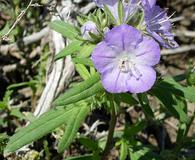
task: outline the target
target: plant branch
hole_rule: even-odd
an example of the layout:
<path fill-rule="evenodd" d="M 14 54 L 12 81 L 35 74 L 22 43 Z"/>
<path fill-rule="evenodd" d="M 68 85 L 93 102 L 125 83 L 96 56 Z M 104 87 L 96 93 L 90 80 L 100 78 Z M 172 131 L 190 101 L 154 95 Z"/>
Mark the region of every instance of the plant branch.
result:
<path fill-rule="evenodd" d="M 28 9 L 29 9 L 33 2 L 33 0 L 30 0 L 30 1 L 27 7 L 23 10 L 21 12 L 17 17 L 14 23 L 10 29 L 8 31 L 2 38 L 4 40 L 6 40 L 11 32 L 16 26 L 20 21 L 26 13 Z"/>
<path fill-rule="evenodd" d="M 192 45 L 185 45 L 175 49 L 164 49 L 161 51 L 161 55 L 169 55 L 180 54 L 185 53 L 190 51 L 194 51 L 195 49 L 195 45 L 191 44 Z"/>
<path fill-rule="evenodd" d="M 49 27 L 46 27 L 44 28 L 40 31 L 32 34 L 32 35 L 27 36 L 21 39 L 17 42 L 11 43 L 13 44 L 1 45 L 0 48 L 0 53 L 4 55 L 6 55 L 8 52 L 17 51 L 19 50 L 18 44 L 21 40 L 23 42 L 25 46 L 38 41 L 49 34 Z"/>

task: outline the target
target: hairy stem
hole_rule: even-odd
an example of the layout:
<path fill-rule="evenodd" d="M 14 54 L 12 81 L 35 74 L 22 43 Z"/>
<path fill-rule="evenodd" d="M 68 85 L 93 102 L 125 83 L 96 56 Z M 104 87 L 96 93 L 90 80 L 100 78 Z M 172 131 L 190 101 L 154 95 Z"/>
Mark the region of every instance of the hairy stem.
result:
<path fill-rule="evenodd" d="M 108 159 L 107 156 L 109 155 L 110 151 L 111 147 L 112 149 L 113 144 L 113 140 L 114 130 L 116 125 L 117 119 L 117 115 L 115 106 L 113 101 L 111 101 L 111 118 L 110 122 L 108 135 L 106 144 L 105 148 L 103 152 L 102 160 L 106 160 Z"/>

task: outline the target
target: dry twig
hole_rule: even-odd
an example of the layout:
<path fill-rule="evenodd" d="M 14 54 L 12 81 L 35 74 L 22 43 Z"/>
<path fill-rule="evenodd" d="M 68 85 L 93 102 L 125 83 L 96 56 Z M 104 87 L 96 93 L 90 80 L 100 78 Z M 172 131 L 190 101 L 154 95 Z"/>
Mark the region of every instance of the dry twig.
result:
<path fill-rule="evenodd" d="M 195 50 L 195 45 L 191 44 L 191 45 L 182 46 L 178 48 L 174 49 L 163 49 L 161 53 L 161 55 L 171 55 L 184 53 Z"/>
<path fill-rule="evenodd" d="M 25 46 L 38 41 L 44 37 L 44 36 L 48 35 L 49 31 L 49 28 L 47 27 L 45 28 L 43 28 L 40 32 L 34 33 L 32 35 L 22 38 L 24 39 L 19 40 L 21 43 L 21 41 L 23 42 Z M 5 45 L 1 45 L 0 48 L 0 53 L 4 55 L 9 54 L 7 53 L 13 51 L 17 51 L 19 50 L 18 43 L 19 42 L 16 42 L 11 44 Z"/>
<path fill-rule="evenodd" d="M 31 6 L 33 2 L 33 0 L 30 0 L 30 1 L 27 7 L 23 10 L 21 12 L 16 19 L 14 23 L 10 29 L 8 31 L 2 38 L 3 40 L 7 40 L 9 35 L 11 32 L 16 26 L 20 21 L 26 13 L 27 11 Z"/>

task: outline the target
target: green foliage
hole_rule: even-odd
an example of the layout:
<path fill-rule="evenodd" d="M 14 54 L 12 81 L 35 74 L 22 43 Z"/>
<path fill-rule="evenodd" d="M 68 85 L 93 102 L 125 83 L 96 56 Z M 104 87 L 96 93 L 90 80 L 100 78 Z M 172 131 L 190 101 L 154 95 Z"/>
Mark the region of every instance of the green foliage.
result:
<path fill-rule="evenodd" d="M 51 132 L 51 131 L 65 123 L 66 124 L 70 126 L 68 123 L 73 122 L 72 118 L 76 118 L 71 115 L 75 115 L 79 114 L 81 116 L 86 116 L 86 115 L 82 113 L 88 112 L 89 108 L 86 106 L 82 106 L 74 104 L 66 107 L 61 108 L 63 107 L 53 109 L 47 112 L 31 123 L 26 127 L 21 129 L 14 135 L 10 138 L 8 143 L 4 151 L 4 153 L 8 153 L 13 152 L 25 145 L 31 143 L 31 142 L 36 140 Z M 77 128 L 73 128 L 70 127 L 68 129 L 70 130 L 66 131 L 66 135 L 67 134 L 73 129 L 75 130 Z M 75 123 L 71 124 L 71 125 L 75 125 L 73 124 Z M 84 117 L 81 118 L 84 119 Z M 78 121 L 77 124 L 78 126 Z"/>
<path fill-rule="evenodd" d="M 152 151 L 150 148 L 142 146 L 136 146 L 134 147 L 130 149 L 129 148 L 129 153 L 131 160 L 162 160 L 160 156 L 159 156 L 153 152 Z"/>
<path fill-rule="evenodd" d="M 195 86 L 195 68 L 192 61 L 191 60 L 188 71 L 187 72 L 187 83 L 192 86 Z"/>
<path fill-rule="evenodd" d="M 95 47 L 95 45 L 89 43 L 85 45 L 83 45 L 83 47 L 81 49 L 79 55 L 78 53 L 78 58 L 86 58 L 90 56 L 92 52 Z"/>
<path fill-rule="evenodd" d="M 67 158 L 64 160 L 100 160 L 100 157 L 96 155 L 82 155 L 84 156 L 79 156 Z"/>
<path fill-rule="evenodd" d="M 0 110 L 6 109 L 9 108 L 9 103 L 11 95 L 13 92 L 12 90 L 7 90 L 3 98 L 3 101 L 0 101 Z"/>
<path fill-rule="evenodd" d="M 107 16 L 110 22 L 110 24 L 116 24 L 117 23 L 114 16 L 113 15 L 109 9 L 106 5 L 104 5 L 104 9 L 105 13 Z"/>
<path fill-rule="evenodd" d="M 94 74 L 96 75 L 93 75 L 88 79 L 86 81 L 82 82 L 76 86 L 72 88 L 55 100 L 53 104 L 55 106 L 62 106 L 77 102 L 90 97 L 98 93 L 103 91 L 104 90 L 101 84 L 99 75 L 98 74 Z"/>
<path fill-rule="evenodd" d="M 78 37 L 79 33 L 77 29 L 72 25 L 68 23 L 62 21 L 56 20 L 54 21 L 53 21 L 49 24 L 50 28 L 61 34 L 66 38 L 73 40 L 77 37 Z"/>
<path fill-rule="evenodd" d="M 122 140 L 121 142 L 120 151 L 120 160 L 126 160 L 126 158 L 128 154 L 128 147 L 126 142 L 124 141 L 126 140 Z"/>
<path fill-rule="evenodd" d="M 7 135 L 4 133 L 0 133 L 0 155 L 3 154 L 4 149 L 6 146 L 7 142 L 9 138 L 8 135 Z"/>
<path fill-rule="evenodd" d="M 149 118 L 154 118 L 154 114 L 150 105 L 149 102 L 147 95 L 143 93 L 144 94 L 139 94 L 138 96 L 139 102 L 143 108 L 144 111 L 148 119 Z"/>
<path fill-rule="evenodd" d="M 182 122 L 186 123 L 189 119 L 187 115 L 187 108 L 185 99 L 191 101 L 191 102 L 195 102 L 195 91 L 194 93 L 195 88 L 193 87 L 187 87 L 183 86 L 176 82 L 173 78 L 169 77 L 168 77 L 166 78 L 165 78 L 156 85 L 151 92 L 151 93 L 159 99 L 167 110 L 173 115 L 177 118 Z"/>
<path fill-rule="evenodd" d="M 97 141 L 94 141 L 86 137 L 81 137 L 80 139 L 79 137 L 79 142 L 87 148 L 88 150 L 93 151 L 97 153 L 99 153 L 101 151 L 101 147 L 100 149 Z"/>
<path fill-rule="evenodd" d="M 85 118 L 89 113 L 90 109 L 90 107 L 88 107 L 88 104 L 84 102 L 80 103 L 79 104 L 80 110 L 79 110 L 73 114 L 72 115 L 70 119 L 64 123 L 66 123 L 65 131 L 63 136 L 58 145 L 58 152 L 62 152 L 69 147 L 70 144 L 73 140 L 76 134 L 78 129 L 79 129 L 81 122 L 83 122 Z"/>
<path fill-rule="evenodd" d="M 87 68 L 82 64 L 75 64 L 76 70 L 83 79 L 86 80 L 89 78 L 90 78 L 91 75 L 90 74 Z"/>
<path fill-rule="evenodd" d="M 76 52 L 77 52 L 82 48 L 81 44 L 82 43 L 78 41 L 74 41 L 72 42 L 68 45 L 61 51 L 55 56 L 55 60 L 58 60 L 67 56 L 68 55 L 70 55 Z"/>
<path fill-rule="evenodd" d="M 72 61 L 77 64 L 82 64 L 86 66 L 94 67 L 94 65 L 91 59 L 87 58 L 73 58 Z"/>
<path fill-rule="evenodd" d="M 120 93 L 122 94 L 118 94 L 114 95 L 115 102 L 116 101 L 118 104 L 119 106 L 121 102 L 123 102 L 131 106 L 134 105 L 138 104 L 138 102 L 131 94 L 127 93 Z"/>
<path fill-rule="evenodd" d="M 170 77 L 165 77 L 164 79 L 157 84 L 154 88 L 154 91 L 157 87 L 159 91 L 160 90 L 167 90 L 176 96 L 183 97 L 187 100 L 189 100 L 191 102 L 195 102 L 195 91 L 194 93 L 195 87 L 183 86 L 174 80 L 174 78 Z"/>
<path fill-rule="evenodd" d="M 123 4 L 121 0 L 119 0 L 118 7 L 118 13 L 119 21 L 119 25 L 123 24 L 124 20 L 124 12 L 125 14 Z"/>

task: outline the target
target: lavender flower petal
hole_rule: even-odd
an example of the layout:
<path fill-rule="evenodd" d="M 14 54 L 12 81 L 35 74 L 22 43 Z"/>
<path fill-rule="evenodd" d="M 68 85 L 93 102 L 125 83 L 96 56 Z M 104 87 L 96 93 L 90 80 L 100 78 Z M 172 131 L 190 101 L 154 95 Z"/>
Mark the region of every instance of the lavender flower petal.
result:
<path fill-rule="evenodd" d="M 96 47 L 93 52 L 92 57 L 91 57 L 97 70 L 101 73 L 105 72 L 106 71 L 111 68 L 113 68 L 114 64 L 115 58 L 116 57 L 118 53 L 113 49 L 109 47 L 105 41 L 104 41 L 100 43 L 96 46 Z"/>
<path fill-rule="evenodd" d="M 128 90 L 126 83 L 126 81 L 127 81 L 129 77 L 128 78 L 128 74 L 122 72 L 116 67 L 113 68 L 103 73 L 101 79 L 102 77 L 102 83 L 104 87 L 108 92 L 115 93 L 127 92 Z"/>
<path fill-rule="evenodd" d="M 154 84 L 156 80 L 156 73 L 154 69 L 152 67 L 140 65 L 136 65 L 137 69 L 139 70 L 141 75 L 142 75 L 138 81 L 137 78 L 135 76 L 131 76 L 131 78 L 126 81 L 126 83 L 128 87 L 129 92 L 134 93 L 142 93 L 147 91 L 151 89 Z"/>
<path fill-rule="evenodd" d="M 145 7 L 149 8 L 151 8 L 156 4 L 156 0 L 142 0 L 142 3 Z"/>
<path fill-rule="evenodd" d="M 159 43 L 154 43 L 154 40 L 153 39 L 148 37 L 144 37 L 142 42 L 138 45 L 135 52 L 136 56 L 136 61 L 140 64 L 149 66 L 153 66 L 159 63 L 160 59 L 160 54 L 156 54 L 156 53 L 160 53 L 160 48 L 158 44 Z"/>
<path fill-rule="evenodd" d="M 121 25 L 121 27 L 116 27 L 112 29 L 112 32 L 108 32 L 106 35 L 105 40 L 106 41 L 108 45 L 116 47 L 124 50 L 130 48 L 135 48 L 135 47 L 142 39 L 143 38 L 139 31 L 134 28 L 130 26 L 128 26 L 128 31 L 127 29 L 127 25 Z"/>
<path fill-rule="evenodd" d="M 104 87 L 108 92 L 115 93 L 127 92 L 128 91 L 132 93 L 139 93 L 144 92 L 148 90 L 152 87 L 155 82 L 156 78 L 156 74 L 152 66 L 158 63 L 160 58 L 160 49 L 158 44 L 152 39 L 147 37 L 143 37 L 143 35 L 135 28 L 125 24 L 115 27 L 107 33 L 104 40 L 97 45 L 93 52 L 91 57 L 96 69 L 100 72 L 101 76 L 102 83 Z"/>
<path fill-rule="evenodd" d="M 177 48 L 178 46 L 177 42 L 174 39 L 174 35 L 171 33 L 172 25 L 167 14 L 166 10 L 163 9 L 156 5 L 155 6 L 155 1 L 151 0 L 142 0 L 142 5 L 144 10 L 145 20 L 146 29 L 149 34 L 160 43 L 163 47 L 168 48 Z"/>

